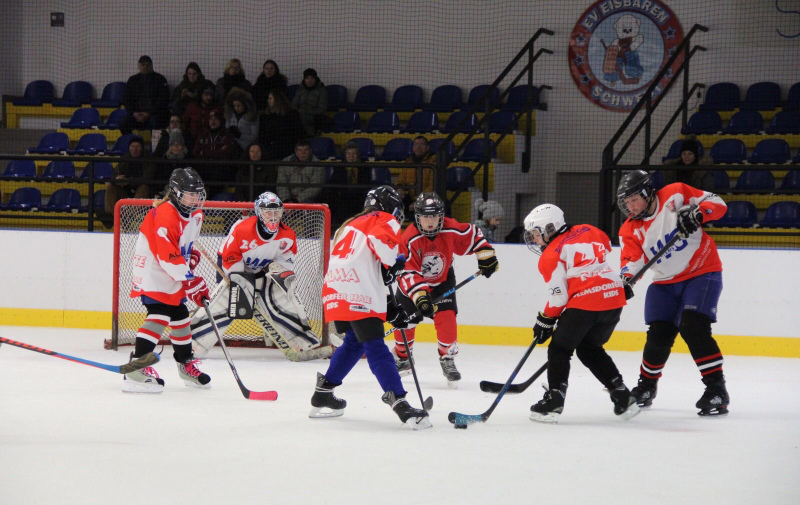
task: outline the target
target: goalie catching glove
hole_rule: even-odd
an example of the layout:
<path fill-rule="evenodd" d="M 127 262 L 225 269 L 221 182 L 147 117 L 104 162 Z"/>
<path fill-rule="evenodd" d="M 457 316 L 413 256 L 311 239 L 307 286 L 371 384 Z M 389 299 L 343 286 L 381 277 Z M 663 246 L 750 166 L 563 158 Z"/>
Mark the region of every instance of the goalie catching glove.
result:
<path fill-rule="evenodd" d="M 537 316 L 537 321 L 533 328 L 534 339 L 539 343 L 543 343 L 549 339 L 554 332 L 554 328 L 558 318 L 547 317 L 542 311 Z"/>
<path fill-rule="evenodd" d="M 477 250 L 475 253 L 478 259 L 478 266 L 481 273 L 484 277 L 488 278 L 499 269 L 499 264 L 495 255 L 495 251 L 492 247 Z"/>

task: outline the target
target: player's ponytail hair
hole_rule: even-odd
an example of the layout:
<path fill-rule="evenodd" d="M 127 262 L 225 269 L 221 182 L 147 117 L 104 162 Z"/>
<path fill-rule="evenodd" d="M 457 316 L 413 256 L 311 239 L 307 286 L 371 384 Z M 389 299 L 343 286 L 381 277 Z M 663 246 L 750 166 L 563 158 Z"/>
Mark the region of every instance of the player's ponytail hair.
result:
<path fill-rule="evenodd" d="M 168 201 L 170 196 L 170 191 L 171 190 L 167 189 L 164 196 L 162 198 L 158 198 L 154 199 L 152 206 L 155 208 Z"/>
<path fill-rule="evenodd" d="M 370 213 L 380 210 L 376 207 L 372 207 L 368 206 L 363 209 L 362 211 L 348 219 L 339 227 L 335 233 L 333 242 L 335 243 L 343 229 L 352 221 L 357 218 Z"/>

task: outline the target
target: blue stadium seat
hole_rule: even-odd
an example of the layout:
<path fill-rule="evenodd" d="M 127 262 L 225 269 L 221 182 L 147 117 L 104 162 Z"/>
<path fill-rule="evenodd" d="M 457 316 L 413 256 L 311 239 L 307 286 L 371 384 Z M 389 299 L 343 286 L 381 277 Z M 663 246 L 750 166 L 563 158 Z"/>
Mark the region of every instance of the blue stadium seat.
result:
<path fill-rule="evenodd" d="M 364 131 L 371 133 L 391 133 L 395 131 L 399 131 L 400 125 L 399 117 L 396 112 L 386 111 L 380 111 L 375 113 L 371 116 L 368 124 Z"/>
<path fill-rule="evenodd" d="M 105 199 L 106 189 L 96 190 L 92 198 L 93 205 L 95 210 L 103 210 L 105 205 Z M 81 206 L 79 209 L 80 212 L 88 212 L 90 207 L 86 206 Z"/>
<path fill-rule="evenodd" d="M 75 169 L 73 163 L 70 161 L 51 161 L 45 168 L 42 175 L 42 178 L 47 179 L 52 179 L 75 178 Z"/>
<path fill-rule="evenodd" d="M 333 124 L 329 131 L 340 133 L 353 132 L 361 129 L 361 122 L 359 114 L 357 112 L 347 111 L 340 111 L 335 114 L 333 118 Z"/>
<path fill-rule="evenodd" d="M 686 126 L 680 130 L 682 134 L 713 134 L 719 132 L 722 128 L 722 121 L 720 116 L 716 111 L 706 110 L 705 111 L 701 110 L 701 111 L 694 113 L 689 119 Z"/>
<path fill-rule="evenodd" d="M 226 192 L 218 192 L 209 200 L 216 201 L 236 201 L 236 197 L 234 193 Z"/>
<path fill-rule="evenodd" d="M 517 85 L 511 89 L 507 97 L 507 102 L 499 106 L 500 110 L 508 110 L 516 112 L 519 112 L 523 110 L 528 101 L 528 85 Z M 535 110 L 540 103 L 540 95 L 537 95 L 532 105 Z M 536 86 L 531 86 L 531 93 L 534 94 L 539 90 Z"/>
<path fill-rule="evenodd" d="M 31 179 L 36 177 L 36 168 L 33 160 L 11 160 L 7 165 L 3 174 L 4 177 L 14 177 L 24 179 Z"/>
<path fill-rule="evenodd" d="M 311 146 L 313 155 L 317 157 L 320 160 L 325 160 L 336 157 L 336 149 L 334 140 L 327 137 L 315 137 L 310 139 Z"/>
<path fill-rule="evenodd" d="M 98 125 L 98 129 L 120 129 L 121 124 L 127 117 L 127 111 L 124 109 L 116 109 L 112 111 L 105 123 Z"/>
<path fill-rule="evenodd" d="M 59 132 L 52 132 L 44 135 L 40 140 L 38 146 L 29 148 L 27 153 L 34 154 L 54 154 L 65 153 L 69 148 L 69 138 L 65 133 Z"/>
<path fill-rule="evenodd" d="M 421 87 L 416 85 L 405 85 L 399 87 L 394 91 L 391 103 L 385 105 L 384 109 L 388 111 L 413 111 L 417 109 L 421 109 L 423 104 L 423 91 Z"/>
<path fill-rule="evenodd" d="M 459 123 L 463 118 L 468 117 L 468 120 L 465 121 L 457 131 L 460 132 L 468 132 L 472 130 L 477 123 L 477 116 L 473 114 L 468 115 L 467 111 L 459 111 L 461 112 L 456 112 L 450 115 L 442 132 L 449 133 L 455 131 Z"/>
<path fill-rule="evenodd" d="M 91 84 L 85 81 L 75 81 L 68 83 L 64 90 L 62 98 L 53 101 L 53 106 L 70 107 L 79 107 L 84 104 L 89 104 L 92 100 L 92 88 Z"/>
<path fill-rule="evenodd" d="M 760 133 L 764 128 L 764 122 L 763 118 L 759 112 L 754 110 L 743 110 L 734 114 L 731 118 L 727 126 L 723 129 L 723 133 L 728 134 L 751 134 Z"/>
<path fill-rule="evenodd" d="M 662 158 L 662 162 L 673 159 L 677 159 L 680 158 L 681 151 L 680 150 L 684 140 L 679 139 L 671 145 L 667 155 Z M 704 155 L 704 149 L 702 145 L 698 141 L 699 150 L 697 158 L 702 158 Z"/>
<path fill-rule="evenodd" d="M 778 228 L 795 228 L 800 227 L 800 203 L 791 201 L 780 201 L 774 203 L 768 207 L 764 218 L 761 222 L 761 227 Z"/>
<path fill-rule="evenodd" d="M 792 160 L 793 163 L 800 163 L 800 151 L 799 149 L 797 154 Z"/>
<path fill-rule="evenodd" d="M 30 187 L 25 187 L 23 188 L 19 188 L 12 193 L 8 203 L 3 207 L 7 210 L 28 210 L 41 207 L 41 193 L 39 189 Z"/>
<path fill-rule="evenodd" d="M 768 134 L 796 134 L 800 133 L 800 111 L 782 111 L 775 114 L 770 124 L 764 131 Z"/>
<path fill-rule="evenodd" d="M 49 103 L 53 101 L 54 97 L 54 86 L 50 81 L 44 80 L 37 80 L 29 83 L 26 87 L 23 97 L 12 101 L 13 105 L 20 106 L 40 106 L 44 103 Z"/>
<path fill-rule="evenodd" d="M 459 158 L 462 161 L 474 161 L 476 162 L 484 160 L 484 138 L 474 138 L 468 142 Z M 497 156 L 495 144 L 492 140 L 489 140 L 489 152 L 490 158 L 496 158 Z"/>
<path fill-rule="evenodd" d="M 386 102 L 386 91 L 382 86 L 376 85 L 364 85 L 357 92 L 354 100 L 352 104 L 348 105 L 347 109 L 353 111 L 375 111 L 384 106 Z"/>
<path fill-rule="evenodd" d="M 446 139 L 444 138 L 436 138 L 429 141 L 429 148 L 430 152 L 437 153 L 441 145 Z M 455 146 L 452 141 L 448 141 L 445 149 L 445 153 L 451 158 L 455 152 Z"/>
<path fill-rule="evenodd" d="M 392 183 L 391 173 L 388 167 L 372 167 L 370 174 L 370 184 L 377 185 L 391 185 Z"/>
<path fill-rule="evenodd" d="M 90 174 L 91 167 L 94 166 L 94 178 L 97 180 L 106 180 L 111 179 L 113 172 L 113 168 L 111 162 L 90 162 L 83 170 L 80 176 L 81 179 L 88 179 Z"/>
<path fill-rule="evenodd" d="M 463 104 L 462 91 L 458 86 L 452 85 L 444 85 L 435 88 L 431 96 L 429 104 L 423 106 L 423 110 L 438 112 L 452 112 L 453 110 L 462 108 Z"/>
<path fill-rule="evenodd" d="M 755 206 L 752 202 L 746 201 L 733 201 L 727 203 L 727 210 L 725 215 L 720 219 L 709 223 L 715 227 L 741 227 L 748 228 L 754 226 L 757 222 L 757 211 Z"/>
<path fill-rule="evenodd" d="M 789 90 L 787 100 L 783 110 L 800 110 L 800 82 L 796 82 L 798 83 L 793 84 Z"/>
<path fill-rule="evenodd" d="M 744 101 L 741 106 L 741 110 L 773 110 L 780 105 L 781 90 L 778 84 L 774 82 L 760 82 L 752 84 L 748 89 Z"/>
<path fill-rule="evenodd" d="M 707 110 L 732 110 L 740 106 L 740 90 L 737 85 L 729 82 L 723 82 L 712 85 L 707 89 L 704 103 L 698 108 L 702 111 Z"/>
<path fill-rule="evenodd" d="M 71 155 L 90 155 L 101 154 L 107 150 L 107 141 L 104 135 L 99 133 L 88 133 L 81 136 L 76 145 L 75 149 L 66 151 Z"/>
<path fill-rule="evenodd" d="M 356 137 L 348 140 L 348 142 L 353 142 L 358 146 L 360 155 L 363 160 L 376 157 L 374 141 L 372 139 L 364 137 Z"/>
<path fill-rule="evenodd" d="M 394 138 L 389 140 L 383 149 L 378 159 L 382 161 L 402 161 L 409 157 L 412 153 L 412 139 L 406 138 Z"/>
<path fill-rule="evenodd" d="M 775 183 L 773 175 L 769 170 L 745 170 L 738 178 L 734 189 L 744 191 L 754 190 L 758 191 L 763 190 L 775 190 Z"/>
<path fill-rule="evenodd" d="M 780 189 L 793 190 L 800 190 L 800 170 L 790 170 L 783 179 Z"/>
<path fill-rule="evenodd" d="M 91 128 L 100 124 L 100 118 L 99 111 L 94 108 L 77 108 L 68 122 L 61 122 L 61 128 L 83 128 L 81 129 Z"/>
<path fill-rule="evenodd" d="M 664 187 L 666 183 L 665 180 L 665 175 L 663 171 L 659 170 L 651 173 L 651 179 L 654 189 L 658 190 Z"/>
<path fill-rule="evenodd" d="M 437 114 L 431 111 L 419 111 L 412 114 L 402 131 L 408 133 L 427 133 L 439 130 L 439 122 Z"/>
<path fill-rule="evenodd" d="M 712 174 L 714 181 L 714 190 L 730 190 L 730 179 L 726 171 L 722 170 L 717 170 L 712 172 Z"/>
<path fill-rule="evenodd" d="M 475 187 L 475 183 L 471 168 L 466 166 L 452 166 L 447 168 L 446 179 L 446 188 L 449 191 L 464 190 Z"/>
<path fill-rule="evenodd" d="M 122 104 L 126 83 L 124 82 L 111 82 L 105 86 L 100 99 L 91 101 L 91 107 L 118 108 Z"/>
<path fill-rule="evenodd" d="M 300 87 L 300 84 L 299 84 L 288 85 L 286 94 L 289 101 L 291 102 L 297 91 Z"/>
<path fill-rule="evenodd" d="M 78 189 L 62 188 L 55 191 L 51 196 L 47 204 L 43 205 L 41 210 L 53 212 L 69 212 L 73 210 L 79 210 L 81 206 L 81 198 Z"/>
<path fill-rule="evenodd" d="M 326 85 L 325 88 L 327 95 L 328 111 L 337 111 L 347 107 L 347 90 L 345 86 L 339 85 Z"/>
<path fill-rule="evenodd" d="M 483 111 L 486 107 L 480 101 L 484 94 L 490 89 L 491 85 L 480 85 L 473 87 L 468 96 L 467 105 L 468 109 L 479 103 L 479 111 Z M 498 88 L 494 88 L 490 93 L 488 98 L 490 107 L 490 109 L 496 108 L 500 101 L 500 91 Z"/>
<path fill-rule="evenodd" d="M 142 137 L 136 134 L 126 134 L 120 136 L 115 143 L 111 150 L 106 151 L 106 154 L 112 156 L 120 156 L 125 154 L 129 152 L 129 147 L 130 141 L 134 138 L 142 139 Z"/>
<path fill-rule="evenodd" d="M 716 142 L 710 151 L 710 155 L 714 162 L 715 163 L 743 163 L 747 157 L 747 150 L 743 141 L 739 139 L 724 139 Z"/>
<path fill-rule="evenodd" d="M 489 117 L 489 130 L 493 133 L 504 133 L 509 126 L 512 125 L 512 132 L 518 129 L 518 123 L 515 117 L 515 112 L 508 110 L 503 110 L 492 113 Z"/>
<path fill-rule="evenodd" d="M 757 143 L 749 160 L 750 163 L 786 163 L 791 158 L 790 149 L 788 143 L 782 139 L 764 139 Z"/>

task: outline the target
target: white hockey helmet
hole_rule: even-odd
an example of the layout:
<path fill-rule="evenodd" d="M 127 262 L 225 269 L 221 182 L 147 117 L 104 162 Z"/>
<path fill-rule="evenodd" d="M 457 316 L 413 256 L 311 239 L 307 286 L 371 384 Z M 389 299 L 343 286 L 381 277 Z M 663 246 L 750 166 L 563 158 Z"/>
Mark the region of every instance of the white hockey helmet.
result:
<path fill-rule="evenodd" d="M 261 223 L 269 233 L 274 234 L 278 230 L 284 209 L 283 201 L 274 193 L 268 191 L 261 194 L 255 201 L 254 208 L 256 214 Z"/>
<path fill-rule="evenodd" d="M 551 204 L 542 204 L 533 209 L 524 220 L 525 236 L 525 241 L 529 249 L 540 256 L 546 247 L 555 237 L 564 232 L 567 228 L 563 211 L 555 205 Z M 540 236 L 544 244 L 537 244 L 535 240 L 535 236 Z"/>

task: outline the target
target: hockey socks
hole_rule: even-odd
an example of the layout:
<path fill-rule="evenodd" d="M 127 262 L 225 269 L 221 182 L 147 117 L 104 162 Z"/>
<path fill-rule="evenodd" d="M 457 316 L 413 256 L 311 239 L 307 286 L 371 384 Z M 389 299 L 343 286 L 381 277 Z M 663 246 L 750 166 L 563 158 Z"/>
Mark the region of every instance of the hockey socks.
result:
<path fill-rule="evenodd" d="M 436 313 L 434 316 L 434 325 L 437 333 L 438 349 L 440 357 L 450 354 L 453 355 L 457 353 L 457 346 L 454 353 L 450 348 L 457 342 L 457 330 L 456 313 L 452 310 L 445 310 Z"/>
<path fill-rule="evenodd" d="M 395 339 L 395 352 L 398 358 L 403 359 L 408 359 L 408 351 L 403 341 L 402 336 L 400 330 L 396 330 L 394 333 Z M 410 348 L 413 349 L 415 338 L 415 328 L 409 328 L 404 330 L 409 349 Z"/>

